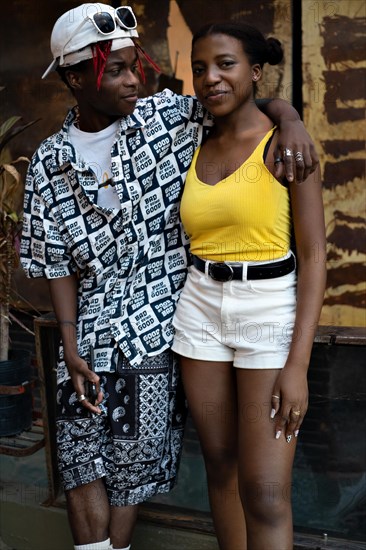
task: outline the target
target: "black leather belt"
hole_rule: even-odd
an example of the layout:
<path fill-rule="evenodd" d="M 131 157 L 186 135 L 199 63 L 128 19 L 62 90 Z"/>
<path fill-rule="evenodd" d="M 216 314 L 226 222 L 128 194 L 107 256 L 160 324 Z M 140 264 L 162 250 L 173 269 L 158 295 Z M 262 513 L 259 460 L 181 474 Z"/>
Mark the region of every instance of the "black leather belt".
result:
<path fill-rule="evenodd" d="M 223 262 L 218 262 L 206 261 L 196 256 L 192 255 L 193 265 L 200 271 L 204 273 L 206 272 L 206 263 L 208 263 L 208 273 L 211 278 L 220 282 L 226 282 L 232 280 L 243 280 L 243 267 L 239 265 L 233 265 Z M 250 280 L 261 279 L 267 279 L 280 277 L 291 273 L 295 268 L 295 260 L 293 254 L 290 257 L 284 260 L 264 264 L 254 265 L 249 265 L 247 269 L 247 275 L 246 279 Z"/>

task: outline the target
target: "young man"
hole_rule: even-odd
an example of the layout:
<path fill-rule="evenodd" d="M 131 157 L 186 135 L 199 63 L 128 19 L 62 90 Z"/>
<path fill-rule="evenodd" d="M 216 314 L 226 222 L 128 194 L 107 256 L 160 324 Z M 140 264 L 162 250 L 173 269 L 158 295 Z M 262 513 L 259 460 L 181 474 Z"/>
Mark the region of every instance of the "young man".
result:
<path fill-rule="evenodd" d="M 84 4 L 67 12 L 56 21 L 51 38 L 51 48 L 54 60 L 43 76 L 56 69 L 74 95 L 78 106 L 69 112 L 61 130 L 43 142 L 34 155 L 28 173 L 24 204 L 25 209 L 22 245 L 22 264 L 29 277 L 48 277 L 52 300 L 62 339 L 57 376 L 57 436 L 60 473 L 66 494 L 69 519 L 76 550 L 123 549 L 129 548 L 137 513 L 137 504 L 156 494 L 169 491 L 175 483 L 182 444 L 185 410 L 176 363 L 170 349 L 173 334 L 171 320 L 186 275 L 187 241 L 180 224 L 179 203 L 184 180 L 194 152 L 212 122 L 195 98 L 178 96 L 168 90 L 145 99 L 139 99 L 139 51 L 135 17 L 130 7 L 113 8 L 102 4 Z M 312 145 L 295 111 L 284 102 L 275 99 L 266 110 L 273 119 L 278 111 L 294 121 L 282 142 L 291 150 L 291 143 L 299 144 L 297 174 L 312 170 L 317 161 Z M 292 157 L 287 157 L 288 176 L 292 173 Z"/>

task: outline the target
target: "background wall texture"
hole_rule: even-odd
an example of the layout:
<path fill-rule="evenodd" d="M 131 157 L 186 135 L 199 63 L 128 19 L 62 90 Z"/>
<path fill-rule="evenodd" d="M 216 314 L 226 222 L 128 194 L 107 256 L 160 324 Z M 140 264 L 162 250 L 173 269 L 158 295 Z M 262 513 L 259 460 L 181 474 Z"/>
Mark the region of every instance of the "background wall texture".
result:
<path fill-rule="evenodd" d="M 291 102 L 296 89 L 297 106 L 303 108 L 304 121 L 316 144 L 321 160 L 328 243 L 328 282 L 321 323 L 329 325 L 365 326 L 365 173 L 364 151 L 365 127 L 364 110 L 366 64 L 364 59 L 366 2 L 362 0 L 294 0 L 295 4 L 288 0 L 139 0 L 130 3 L 137 16 L 141 43 L 162 69 L 164 76 L 160 78 L 147 67 L 148 82 L 141 95 L 152 93 L 167 84 L 191 94 L 189 56 L 191 35 L 202 25 L 212 20 L 237 19 L 256 25 L 266 34 L 276 36 L 284 45 L 286 62 L 279 67 L 266 68 L 262 97 L 281 97 Z M 1 121 L 11 115 L 21 115 L 25 122 L 39 118 L 39 123 L 13 141 L 12 153 L 31 156 L 40 141 L 60 127 L 67 108 L 73 105 L 73 98 L 55 74 L 42 81 L 41 76 L 51 60 L 49 38 L 55 19 L 64 12 L 81 3 L 68 0 L 14 0 L 3 5 L 0 21 L 0 35 L 2 39 L 0 85 L 7 88 L 1 92 Z M 28 281 L 19 272 L 15 282 L 17 291 L 40 309 L 50 309 L 47 287 L 43 281 Z M 110 1 L 115 7 L 121 3 Z"/>

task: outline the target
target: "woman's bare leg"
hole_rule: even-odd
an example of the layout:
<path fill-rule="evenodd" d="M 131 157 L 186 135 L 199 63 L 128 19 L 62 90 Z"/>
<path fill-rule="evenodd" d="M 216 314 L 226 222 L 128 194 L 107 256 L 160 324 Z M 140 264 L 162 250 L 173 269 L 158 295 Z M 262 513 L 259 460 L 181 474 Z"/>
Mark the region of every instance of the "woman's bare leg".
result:
<path fill-rule="evenodd" d="M 208 489 L 211 508 L 217 538 L 221 550 L 246 550 L 246 540 L 245 521 L 238 488 L 238 471 L 237 458 L 238 454 L 236 388 L 235 371 L 231 363 L 220 362 L 197 361 L 181 357 L 181 368 L 184 386 L 190 411 L 198 433 L 206 466 Z"/>
<path fill-rule="evenodd" d="M 271 396 L 274 382 L 278 374 L 278 370 L 261 370 L 237 369 L 239 456 L 239 487 L 246 519 L 248 550 L 293 550 L 292 512 L 291 507 L 291 488 L 292 468 L 296 444 L 294 438 L 288 443 L 283 435 L 276 441 L 273 422 L 270 421 Z"/>

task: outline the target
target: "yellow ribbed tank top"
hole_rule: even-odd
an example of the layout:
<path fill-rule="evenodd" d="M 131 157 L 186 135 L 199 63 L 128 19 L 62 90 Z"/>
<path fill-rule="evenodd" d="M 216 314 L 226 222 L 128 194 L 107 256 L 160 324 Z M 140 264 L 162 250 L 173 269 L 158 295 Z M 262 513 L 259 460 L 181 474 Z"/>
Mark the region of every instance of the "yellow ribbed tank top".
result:
<path fill-rule="evenodd" d="M 270 172 L 263 162 L 263 155 L 266 144 L 274 131 L 274 127 L 266 135 L 249 157 L 234 173 L 212 186 L 200 181 L 196 174 L 196 163 L 200 149 L 196 150 L 191 166 L 188 172 L 181 204 L 181 218 L 186 232 L 190 238 L 191 253 L 205 259 L 217 261 L 269 261 L 283 256 L 289 251 L 291 227 L 289 192 Z"/>

